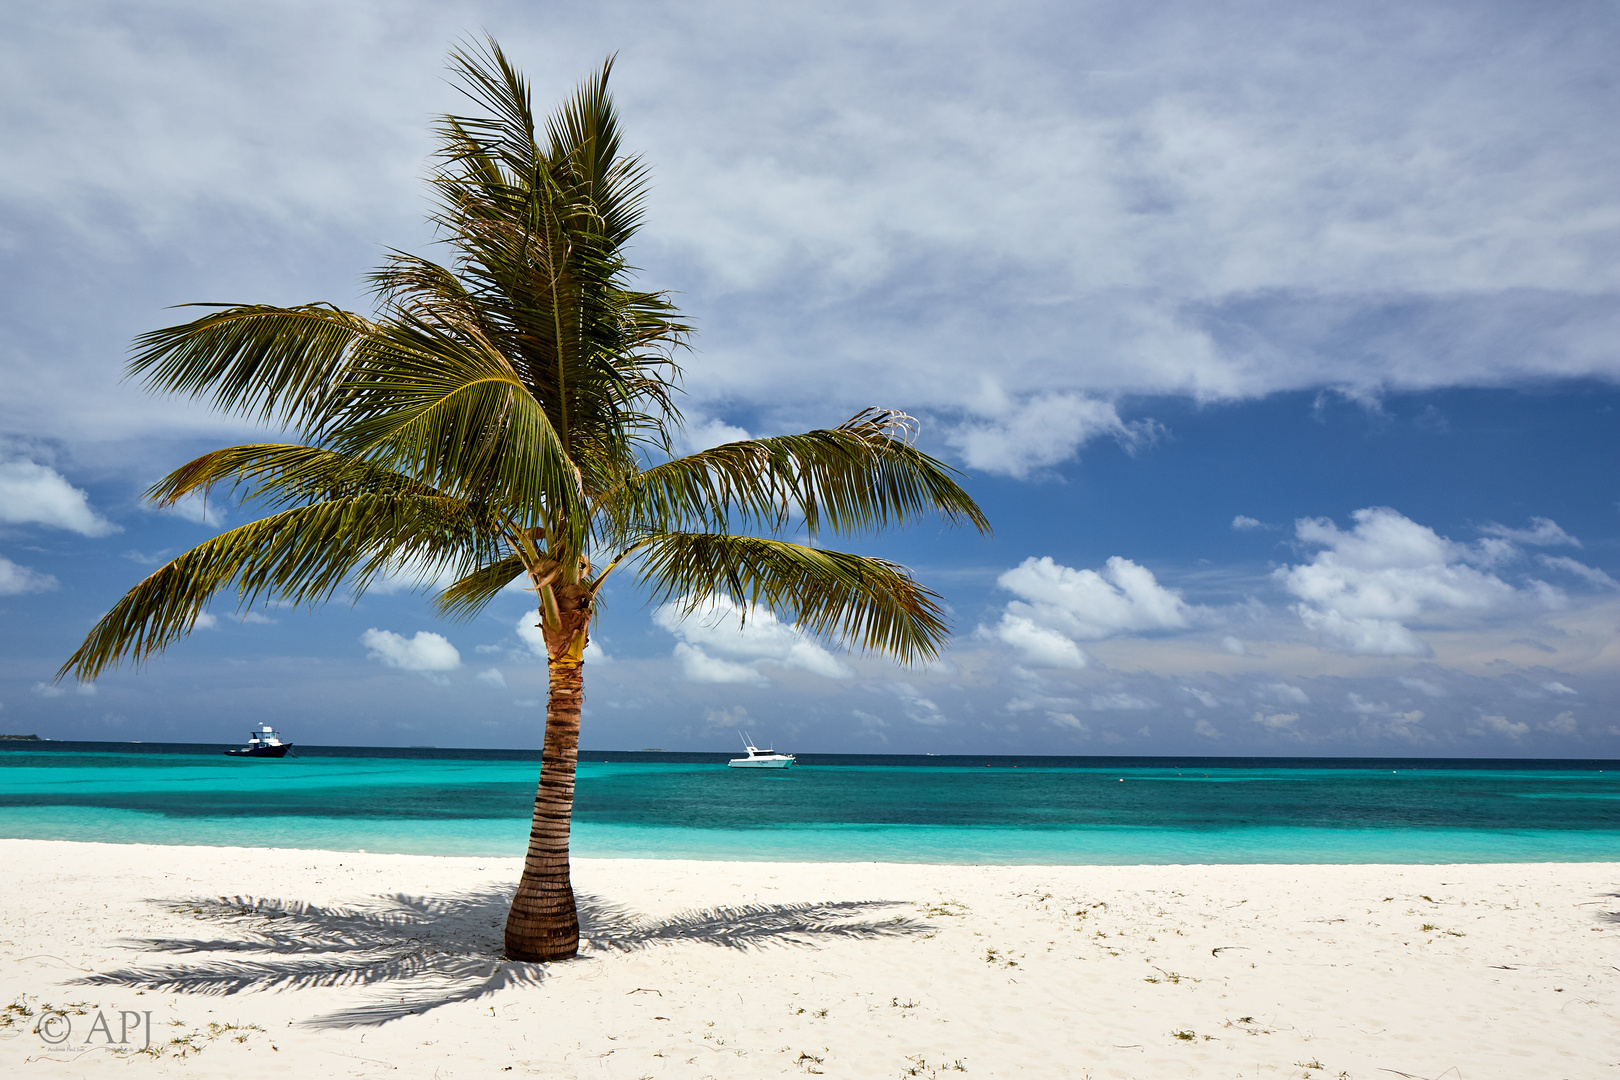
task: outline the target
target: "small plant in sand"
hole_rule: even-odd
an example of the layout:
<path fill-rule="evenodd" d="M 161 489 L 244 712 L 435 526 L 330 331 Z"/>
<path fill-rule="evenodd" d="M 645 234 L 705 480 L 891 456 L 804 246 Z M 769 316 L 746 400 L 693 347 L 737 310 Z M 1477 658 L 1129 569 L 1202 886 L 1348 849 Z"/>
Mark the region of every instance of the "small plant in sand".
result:
<path fill-rule="evenodd" d="M 1189 1042 L 1193 1042 L 1197 1040 L 1197 1034 L 1190 1030 L 1178 1030 L 1171 1033 L 1172 1037 L 1179 1041 Z"/>
<path fill-rule="evenodd" d="M 117 1047 L 113 1052 L 123 1055 L 135 1054 L 149 1057 L 155 1060 L 168 1056 L 183 1059 L 199 1053 L 218 1040 L 226 1037 L 239 1044 L 245 1043 L 255 1033 L 264 1033 L 265 1029 L 256 1024 L 225 1023 L 211 1022 L 204 1028 L 196 1028 L 184 1035 L 178 1035 L 165 1042 L 155 1042 L 143 1048 L 126 1050 Z M 179 1027 L 184 1026 L 183 1022 L 171 1021 L 171 1026 Z"/>
<path fill-rule="evenodd" d="M 1436 924 L 1428 923 L 1424 923 L 1420 928 L 1422 932 L 1431 932 L 1437 930 L 1438 928 Z"/>
<path fill-rule="evenodd" d="M 907 1056 L 906 1060 L 910 1065 L 903 1066 L 899 1076 L 903 1079 L 910 1077 L 924 1077 L 935 1080 L 941 1071 L 948 1072 L 954 1071 L 964 1073 L 968 1072 L 962 1059 L 956 1059 L 949 1064 L 937 1066 L 930 1066 L 922 1056 Z"/>

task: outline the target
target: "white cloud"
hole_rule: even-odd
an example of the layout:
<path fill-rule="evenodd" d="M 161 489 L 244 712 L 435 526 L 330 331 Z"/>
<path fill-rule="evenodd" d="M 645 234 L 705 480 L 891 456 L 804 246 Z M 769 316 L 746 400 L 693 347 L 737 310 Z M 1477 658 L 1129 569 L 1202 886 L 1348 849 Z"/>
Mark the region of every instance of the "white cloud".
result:
<path fill-rule="evenodd" d="M 1040 665 L 1080 670 L 1088 667 L 1088 656 L 1071 640 L 1058 631 L 1036 625 L 1032 620 L 1009 612 L 1005 614 L 992 633 L 999 640 L 1022 651 L 1030 662 Z"/>
<path fill-rule="evenodd" d="M 1214 695 L 1200 688 L 1183 686 L 1183 691 L 1196 699 L 1207 708 L 1214 708 L 1219 706 L 1220 700 Z"/>
<path fill-rule="evenodd" d="M 1248 531 L 1265 528 L 1264 523 L 1254 518 L 1239 514 L 1234 517 L 1231 523 L 1231 529 L 1238 531 Z"/>
<path fill-rule="evenodd" d="M 1047 711 L 1045 715 L 1048 720 L 1057 726 L 1070 729 L 1082 733 L 1089 733 L 1090 727 L 1070 712 Z"/>
<path fill-rule="evenodd" d="M 69 530 L 90 537 L 101 537 L 122 531 L 121 527 L 103 518 L 90 507 L 87 494 L 71 486 L 64 477 L 51 468 L 29 461 L 0 462 L 0 524 L 40 524 Z"/>
<path fill-rule="evenodd" d="M 903 681 L 896 681 L 886 685 L 886 689 L 900 700 L 902 709 L 909 720 L 924 726 L 937 727 L 950 725 L 953 721 L 932 700 L 924 696 L 913 684 Z"/>
<path fill-rule="evenodd" d="M 1578 692 L 1570 687 L 1560 682 L 1554 681 L 1540 683 L 1541 688 L 1555 695 L 1574 695 Z"/>
<path fill-rule="evenodd" d="M 1529 529 L 1515 529 L 1491 522 L 1480 529 L 1482 533 L 1522 544 L 1537 546 L 1557 546 L 1562 545 L 1582 547 L 1581 541 L 1566 532 L 1552 520 L 1544 517 L 1531 517 Z"/>
<path fill-rule="evenodd" d="M 1280 683 L 1265 684 L 1261 689 L 1268 695 L 1283 703 L 1300 705 L 1309 704 L 1310 700 L 1308 694 L 1301 688 L 1290 684 Z"/>
<path fill-rule="evenodd" d="M 217 616 L 211 613 L 204 612 L 197 615 L 194 624 L 196 628 L 211 630 L 217 630 L 219 625 L 219 621 Z"/>
<path fill-rule="evenodd" d="M 1517 740 L 1529 733 L 1530 727 L 1527 723 L 1509 721 L 1504 715 L 1480 715 L 1478 727 L 1469 728 L 1469 733 L 1474 735 L 1497 734 Z"/>
<path fill-rule="evenodd" d="M 226 518 L 226 510 L 217 499 L 211 500 L 200 494 L 193 494 L 185 497 L 172 504 L 157 509 L 158 513 L 215 528 L 222 526 Z"/>
<path fill-rule="evenodd" d="M 1447 696 L 1447 692 L 1443 687 L 1420 678 L 1408 676 L 1401 676 L 1396 679 L 1400 685 L 1428 696 L 1438 698 Z"/>
<path fill-rule="evenodd" d="M 1539 729 L 1556 735 L 1571 736 L 1578 734 L 1578 726 L 1574 714 L 1569 711 L 1563 711 L 1547 722 L 1538 725 Z"/>
<path fill-rule="evenodd" d="M 1121 634 L 1186 629 L 1201 610 L 1186 604 L 1178 592 L 1160 586 L 1151 571 L 1117 555 L 1109 559 L 1102 571 L 1073 569 L 1057 563 L 1050 557 L 1030 558 L 999 576 L 997 584 L 1023 599 L 1008 602 L 999 623 L 992 628 L 980 628 L 979 635 L 992 637 L 1019 650 L 1034 664 L 1075 669 L 1085 669 L 1089 659 L 1075 642 L 1079 640 L 1100 640 Z"/>
<path fill-rule="evenodd" d="M 1554 556 L 1540 555 L 1537 560 L 1547 567 L 1569 573 L 1580 578 L 1592 586 L 1604 589 L 1620 589 L 1620 583 L 1601 569 L 1591 567 L 1566 556 Z"/>
<path fill-rule="evenodd" d="M 1094 711 L 1135 710 L 1149 709 L 1155 706 L 1153 702 L 1125 692 L 1115 692 L 1113 693 L 1092 695 L 1089 707 Z"/>
<path fill-rule="evenodd" d="M 1513 604 L 1521 595 L 1504 580 L 1470 563 L 1494 563 L 1505 557 L 1499 540 L 1486 540 L 1472 548 L 1456 544 L 1388 508 L 1377 507 L 1354 511 L 1355 528 L 1345 533 L 1328 519 L 1303 519 L 1295 524 L 1299 541 L 1321 548 L 1307 565 L 1281 567 L 1275 574 L 1288 591 L 1303 601 L 1294 608 L 1304 624 L 1331 645 L 1349 652 L 1378 655 L 1428 655 L 1429 648 L 1405 623 L 1434 615 L 1486 612 Z"/>
<path fill-rule="evenodd" d="M 689 454 L 728 443 L 748 440 L 752 437 L 747 430 L 716 419 L 705 419 L 689 416 L 685 427 L 675 436 L 676 450 L 678 454 Z"/>
<path fill-rule="evenodd" d="M 674 647 L 673 655 L 679 661 L 683 677 L 689 681 L 703 683 L 767 685 L 770 680 L 755 667 L 711 656 L 698 647 L 679 641 Z"/>
<path fill-rule="evenodd" d="M 368 650 L 368 656 L 390 667 L 427 674 L 452 670 L 460 666 L 460 655 L 453 645 L 443 636 L 433 632 L 419 631 L 410 639 L 391 631 L 370 628 L 361 635 L 359 640 Z"/>
<path fill-rule="evenodd" d="M 505 689 L 507 685 L 504 675 L 498 668 L 492 667 L 479 672 L 475 676 L 475 681 L 492 688 Z"/>
<path fill-rule="evenodd" d="M 688 680 L 702 682 L 765 682 L 762 665 L 801 670 L 827 678 L 848 680 L 855 672 L 798 628 L 781 622 L 766 608 L 755 605 L 745 610 L 725 598 L 713 597 L 699 605 L 690 615 L 682 617 L 679 610 L 684 604 L 664 604 L 653 613 L 655 623 L 680 639 L 674 651 Z"/>
<path fill-rule="evenodd" d="M 1247 649 L 1244 642 L 1240 639 L 1232 635 L 1227 635 L 1222 638 L 1222 648 L 1227 652 L 1239 656 L 1247 655 Z"/>
<path fill-rule="evenodd" d="M 1013 404 L 994 385 L 985 385 L 980 407 L 987 402 L 999 405 L 990 416 L 964 422 L 948 430 L 945 437 L 970 467 L 1022 478 L 1035 471 L 1071 460 L 1085 443 L 1100 436 L 1111 436 L 1131 450 L 1155 441 L 1159 428 L 1151 421 L 1124 422 L 1113 403 L 1076 394 L 1041 394 Z"/>
<path fill-rule="evenodd" d="M 1252 721 L 1274 730 L 1292 730 L 1294 724 L 1299 720 L 1299 714 L 1293 712 L 1268 714 L 1257 711 L 1250 716 Z"/>
<path fill-rule="evenodd" d="M 40 681 L 33 684 L 31 689 L 34 694 L 47 698 L 55 698 L 64 696 L 69 692 L 59 684 Z M 94 696 L 98 693 L 97 688 L 93 683 L 85 682 L 74 683 L 73 692 L 81 696 Z"/>
<path fill-rule="evenodd" d="M 55 576 L 37 572 L 28 567 L 20 565 L 0 556 L 0 596 L 49 591 L 57 589 L 59 584 Z"/>
<path fill-rule="evenodd" d="M 1193 729 L 1196 734 L 1213 740 L 1221 737 L 1220 731 L 1206 718 L 1199 718 L 1194 725 Z"/>
<path fill-rule="evenodd" d="M 1195 612 L 1176 591 L 1160 587 L 1151 571 L 1116 555 L 1108 559 L 1103 571 L 1073 569 L 1056 563 L 1051 557 L 1031 558 L 998 577 L 998 584 L 1022 598 L 1007 605 L 1009 611 L 1035 619 L 1039 624 L 1058 628 L 1077 640 L 1099 640 L 1124 633 L 1188 628 Z"/>

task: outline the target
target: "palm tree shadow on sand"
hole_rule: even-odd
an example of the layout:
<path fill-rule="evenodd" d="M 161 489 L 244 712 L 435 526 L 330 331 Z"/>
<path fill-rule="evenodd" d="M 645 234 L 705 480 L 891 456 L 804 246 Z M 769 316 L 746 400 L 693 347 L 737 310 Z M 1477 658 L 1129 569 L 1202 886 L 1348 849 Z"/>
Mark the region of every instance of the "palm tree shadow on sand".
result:
<path fill-rule="evenodd" d="M 74 980 L 83 985 L 128 987 L 159 992 L 222 995 L 261 990 L 324 987 L 376 987 L 386 991 L 373 1002 L 310 1019 L 304 1024 L 322 1029 L 377 1025 L 454 1003 L 479 999 L 511 987 L 539 986 L 545 978 L 546 965 L 508 961 L 502 955 L 502 930 L 511 899 L 510 889 L 488 889 L 436 898 L 391 895 L 364 906 L 341 907 L 245 896 L 204 900 L 152 901 L 158 908 L 234 931 L 218 937 L 132 939 L 129 946 L 146 951 L 199 956 L 198 961 L 127 968 Z M 593 895 L 577 894 L 584 954 L 626 953 L 661 945 L 699 943 L 739 950 L 773 947 L 814 947 L 826 941 L 910 937 L 931 931 L 930 925 L 904 916 L 875 919 L 879 909 L 896 907 L 895 901 L 844 901 L 814 904 L 757 904 L 693 909 L 662 919 L 648 919 Z"/>

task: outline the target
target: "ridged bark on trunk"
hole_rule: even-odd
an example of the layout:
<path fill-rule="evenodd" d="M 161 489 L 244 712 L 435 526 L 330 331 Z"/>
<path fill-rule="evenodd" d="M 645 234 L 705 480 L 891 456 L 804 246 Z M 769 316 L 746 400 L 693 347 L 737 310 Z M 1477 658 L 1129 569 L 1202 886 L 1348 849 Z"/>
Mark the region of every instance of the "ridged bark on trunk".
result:
<path fill-rule="evenodd" d="M 544 627 L 549 659 L 549 693 L 541 772 L 523 873 L 505 927 L 505 952 L 509 959 L 532 962 L 566 959 L 577 955 L 579 935 L 577 911 L 571 883 L 569 845 L 583 693 L 583 657 L 589 619 L 589 597 L 577 586 L 556 589 L 561 626 L 555 629 Z"/>

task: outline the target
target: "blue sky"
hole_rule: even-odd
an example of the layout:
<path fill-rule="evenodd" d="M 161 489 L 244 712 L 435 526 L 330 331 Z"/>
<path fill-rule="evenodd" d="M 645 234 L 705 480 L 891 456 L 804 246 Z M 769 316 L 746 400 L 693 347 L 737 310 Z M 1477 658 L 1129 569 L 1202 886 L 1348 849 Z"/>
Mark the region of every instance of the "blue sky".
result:
<path fill-rule="evenodd" d="M 408 584 L 309 612 L 215 607 L 208 625 L 148 666 L 81 687 L 49 681 L 93 621 L 152 565 L 245 517 L 229 504 L 158 515 L 139 503 L 144 486 L 200 451 L 259 435 L 184 402 L 151 398 L 119 380 L 129 341 L 188 300 L 364 303 L 359 280 L 387 246 L 429 251 L 423 174 L 431 115 L 458 105 L 442 74 L 448 45 L 483 28 L 496 33 L 549 105 L 610 51 L 629 140 L 655 168 L 650 218 L 633 254 L 649 285 L 671 289 L 701 330 L 685 378 L 691 444 L 833 424 L 870 404 L 919 416 L 924 446 L 961 468 L 997 528 L 991 539 L 927 526 L 846 545 L 905 562 L 950 602 L 956 636 L 939 664 L 908 671 L 725 609 L 679 624 L 624 585 L 612 592 L 589 670 L 585 746 L 729 749 L 738 726 L 801 751 L 1620 756 L 1620 517 L 1615 409 L 1620 403 L 1620 203 L 1612 125 L 1620 19 L 1612 5 L 801 5 L 293 4 L 78 4 L 0 13 L 1 135 L 16 163 L 0 184 L 0 729 L 58 737 L 227 741 L 264 719 L 301 742 L 538 746 L 545 671 L 522 635 L 523 597 L 505 595 L 474 623 L 442 623 Z"/>

